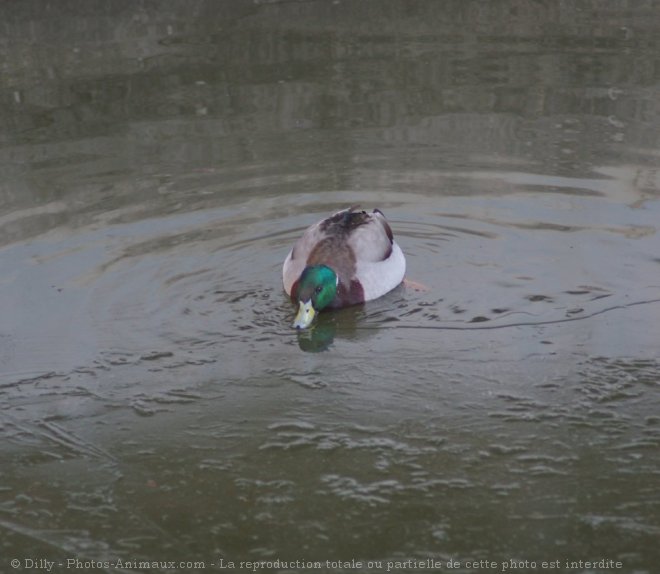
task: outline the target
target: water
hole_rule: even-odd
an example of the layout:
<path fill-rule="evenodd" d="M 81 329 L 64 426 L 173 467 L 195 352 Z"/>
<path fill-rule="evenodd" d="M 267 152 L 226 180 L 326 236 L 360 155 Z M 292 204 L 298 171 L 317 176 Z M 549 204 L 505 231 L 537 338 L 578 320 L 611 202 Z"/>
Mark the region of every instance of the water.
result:
<path fill-rule="evenodd" d="M 660 529 L 659 270 L 660 12 L 654 3 L 417 2 L 37 2 L 7 3 L 0 8 L 0 195 L 0 572 L 45 569 L 112 572 L 230 571 L 295 572 L 656 572 Z M 298 334 L 289 327 L 295 311 L 281 289 L 281 263 L 303 228 L 339 208 L 355 203 L 384 210 L 407 257 L 410 284 L 364 306 L 322 315 L 316 330 Z"/>

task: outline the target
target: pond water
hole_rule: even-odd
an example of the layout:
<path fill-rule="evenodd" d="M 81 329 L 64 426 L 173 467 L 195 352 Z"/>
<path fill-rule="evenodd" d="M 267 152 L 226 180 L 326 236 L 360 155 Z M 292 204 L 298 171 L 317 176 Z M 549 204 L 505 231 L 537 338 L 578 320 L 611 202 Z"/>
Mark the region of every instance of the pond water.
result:
<path fill-rule="evenodd" d="M 0 308 L 0 572 L 39 570 L 53 562 L 52 571 L 161 572 L 185 571 L 338 572 L 658 572 L 660 524 L 660 234 L 660 7 L 654 2 L 421 1 L 73 2 L 5 2 L 0 8 Z M 407 258 L 409 283 L 364 306 L 322 314 L 315 329 L 299 334 L 290 327 L 295 310 L 281 289 L 281 264 L 304 227 L 350 204 L 383 209 Z"/>

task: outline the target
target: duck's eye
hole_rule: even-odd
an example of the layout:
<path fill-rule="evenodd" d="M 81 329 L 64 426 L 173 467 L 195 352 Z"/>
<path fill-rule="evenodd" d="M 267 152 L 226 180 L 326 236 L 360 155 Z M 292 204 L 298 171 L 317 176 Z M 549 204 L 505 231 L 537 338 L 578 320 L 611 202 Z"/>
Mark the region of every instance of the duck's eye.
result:
<path fill-rule="evenodd" d="M 316 294 L 320 294 L 323 289 L 321 285 L 320 285 L 315 288 L 315 292 Z"/>

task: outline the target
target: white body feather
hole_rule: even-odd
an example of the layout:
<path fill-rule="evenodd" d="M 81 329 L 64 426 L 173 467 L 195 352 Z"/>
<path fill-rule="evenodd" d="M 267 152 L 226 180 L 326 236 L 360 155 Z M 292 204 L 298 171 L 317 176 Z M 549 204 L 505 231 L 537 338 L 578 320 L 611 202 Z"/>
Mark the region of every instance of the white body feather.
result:
<path fill-rule="evenodd" d="M 365 301 L 373 300 L 382 296 L 395 288 L 403 281 L 406 268 L 406 263 L 404 255 L 397 243 L 393 242 L 391 255 L 386 260 L 375 262 L 357 260 L 356 276 L 363 288 Z"/>

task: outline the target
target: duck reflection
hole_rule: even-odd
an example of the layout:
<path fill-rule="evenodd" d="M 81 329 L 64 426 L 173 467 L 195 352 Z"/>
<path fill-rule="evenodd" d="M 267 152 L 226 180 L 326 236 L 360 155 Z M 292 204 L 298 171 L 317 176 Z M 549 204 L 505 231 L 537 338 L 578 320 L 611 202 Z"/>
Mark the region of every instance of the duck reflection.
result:
<path fill-rule="evenodd" d="M 401 295 L 404 287 L 398 287 L 392 292 L 379 300 L 326 313 L 320 313 L 312 328 L 296 330 L 297 338 L 299 346 L 302 351 L 311 353 L 329 350 L 337 339 L 349 341 L 364 341 L 374 336 L 379 332 L 382 325 L 397 321 L 398 311 L 402 304 Z"/>

